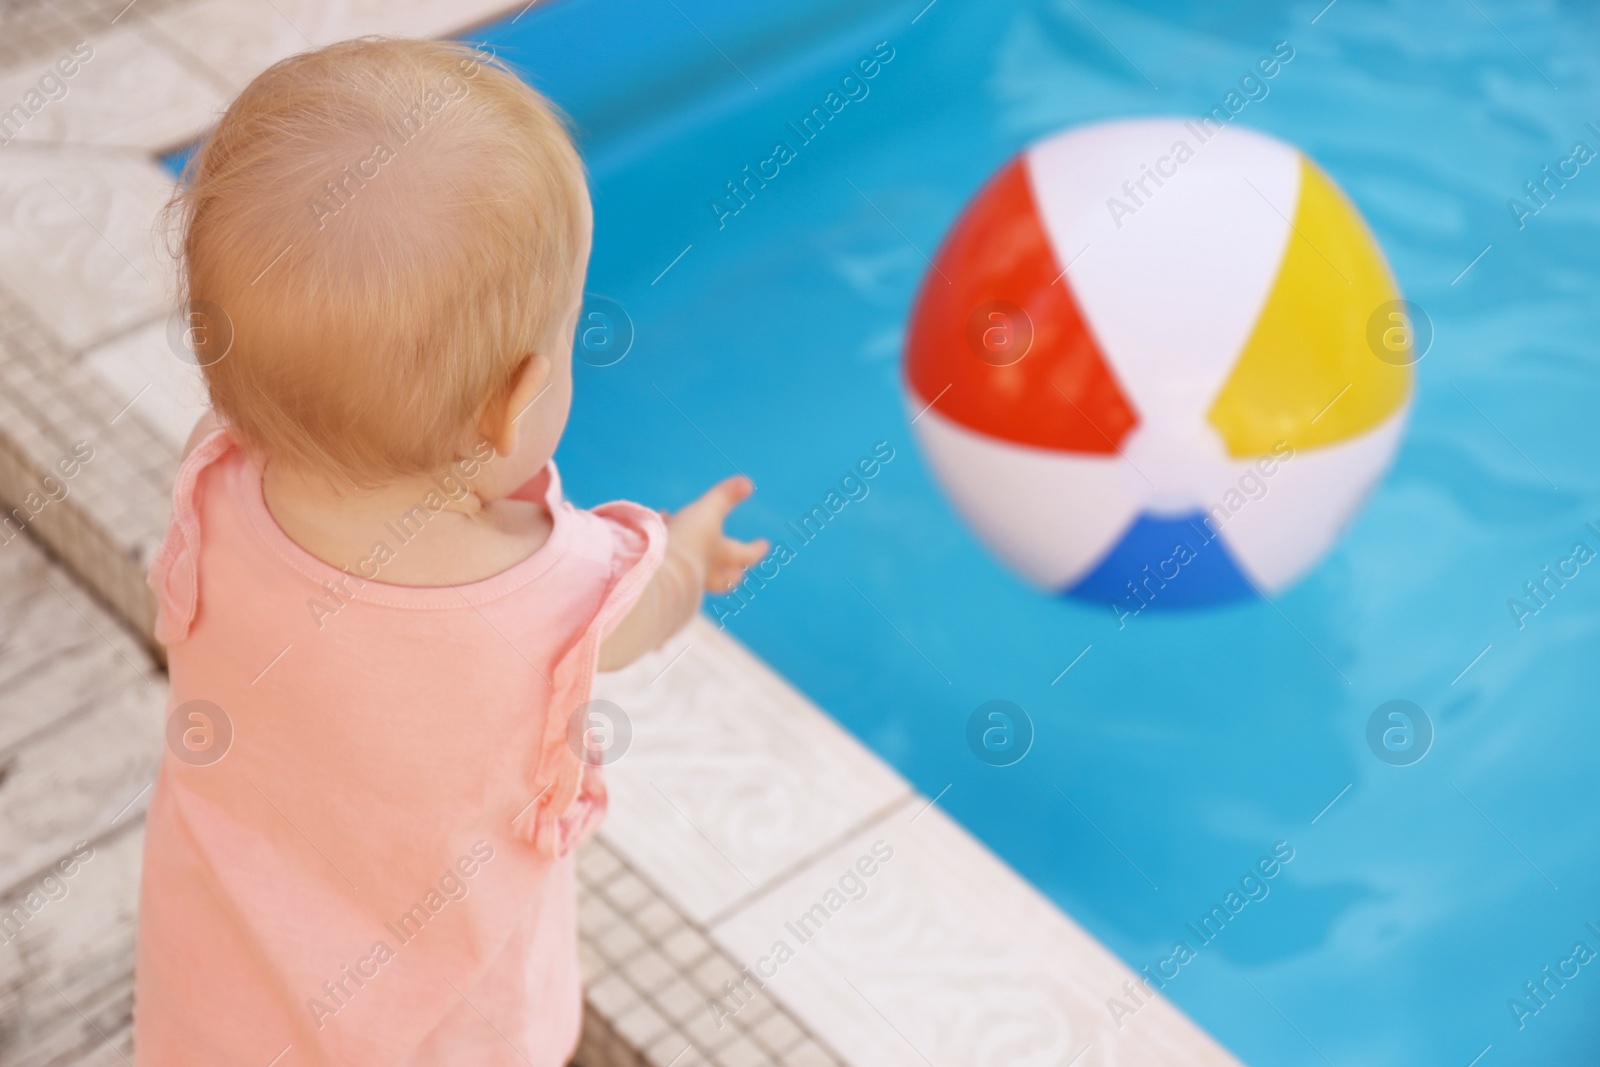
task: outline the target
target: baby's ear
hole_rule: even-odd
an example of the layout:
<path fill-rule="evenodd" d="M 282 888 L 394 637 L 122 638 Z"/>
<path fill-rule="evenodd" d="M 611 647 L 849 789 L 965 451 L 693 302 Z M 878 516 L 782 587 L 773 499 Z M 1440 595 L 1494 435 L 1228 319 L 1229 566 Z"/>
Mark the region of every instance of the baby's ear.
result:
<path fill-rule="evenodd" d="M 539 354 L 531 354 L 523 360 L 513 377 L 508 389 L 488 403 L 479 421 L 479 430 L 500 456 L 509 456 L 515 451 L 519 419 L 541 394 L 550 381 L 552 366 L 549 357 Z"/>

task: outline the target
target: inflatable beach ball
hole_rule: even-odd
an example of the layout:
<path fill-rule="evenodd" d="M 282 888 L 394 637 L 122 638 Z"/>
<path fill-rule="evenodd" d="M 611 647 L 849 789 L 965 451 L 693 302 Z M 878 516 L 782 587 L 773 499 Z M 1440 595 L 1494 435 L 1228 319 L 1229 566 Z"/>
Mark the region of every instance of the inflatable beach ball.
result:
<path fill-rule="evenodd" d="M 968 524 L 1005 564 L 1038 587 L 1112 605 L 1119 617 L 1148 608 L 1194 606 L 1274 593 L 1294 581 L 1326 552 L 1393 456 L 1403 430 L 1415 363 L 1427 344 L 1363 219 L 1325 172 L 1290 145 L 1245 129 L 1159 119 L 1105 123 L 1066 131 L 1025 149 L 987 183 L 956 222 L 926 275 L 909 326 L 905 371 L 914 431 L 941 485 Z"/>

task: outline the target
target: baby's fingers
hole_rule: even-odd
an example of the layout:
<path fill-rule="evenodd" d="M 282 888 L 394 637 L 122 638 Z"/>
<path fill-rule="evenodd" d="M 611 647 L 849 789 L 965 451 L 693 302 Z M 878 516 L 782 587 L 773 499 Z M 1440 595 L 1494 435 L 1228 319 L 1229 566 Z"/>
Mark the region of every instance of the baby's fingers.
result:
<path fill-rule="evenodd" d="M 743 568 L 747 568 L 766 556 L 770 549 L 770 544 L 766 538 L 760 538 L 753 541 L 743 542 L 724 536 L 718 548 L 716 562 L 720 565 L 733 565 Z"/>
<path fill-rule="evenodd" d="M 744 577 L 747 568 L 737 567 L 718 567 L 708 573 L 705 585 L 706 591 L 716 595 L 725 595 L 737 588 Z"/>
<path fill-rule="evenodd" d="M 691 507 L 703 506 L 709 510 L 719 523 L 740 503 L 749 497 L 754 491 L 754 483 L 745 475 L 736 475 L 723 480 L 704 493 Z"/>
<path fill-rule="evenodd" d="M 730 591 L 739 584 L 748 568 L 766 556 L 768 549 L 768 542 L 764 538 L 753 542 L 740 542 L 724 537 L 717 554 L 707 574 L 706 588 L 711 592 L 721 594 Z"/>

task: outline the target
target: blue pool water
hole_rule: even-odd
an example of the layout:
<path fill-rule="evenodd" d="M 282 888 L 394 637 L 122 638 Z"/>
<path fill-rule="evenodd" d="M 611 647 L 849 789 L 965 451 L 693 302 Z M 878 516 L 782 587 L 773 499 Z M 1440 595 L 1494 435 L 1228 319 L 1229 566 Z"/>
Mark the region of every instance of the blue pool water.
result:
<path fill-rule="evenodd" d="M 726 627 L 931 796 L 986 843 L 1132 966 L 1157 965 L 1278 841 L 1294 852 L 1270 885 L 1168 982 L 1165 993 L 1248 1064 L 1409 1067 L 1600 1062 L 1600 961 L 1534 1001 L 1523 988 L 1585 945 L 1600 952 L 1600 790 L 1594 767 L 1600 748 L 1600 567 L 1586 567 L 1520 628 L 1506 602 L 1600 527 L 1600 304 L 1600 166 L 1587 166 L 1520 228 L 1507 202 L 1581 140 L 1600 150 L 1595 12 L 1556 3 L 1257 3 L 1223 12 L 1198 4 L 952 0 L 907 3 L 564 0 L 476 33 L 570 111 L 592 168 L 598 230 L 589 287 L 625 307 L 637 334 L 627 358 L 605 368 L 581 364 L 572 427 L 559 455 L 571 490 L 589 502 L 621 495 L 671 507 L 738 468 L 760 487 L 733 524 L 739 534 L 787 537 L 797 553 Z M 1000 568 L 954 516 L 913 443 L 899 369 L 903 324 L 930 255 L 972 191 L 1026 142 L 1068 124 L 1139 114 L 1197 115 L 1213 106 L 1274 43 L 1288 40 L 1297 55 L 1237 120 L 1302 146 L 1344 187 L 1372 224 L 1407 295 L 1430 312 L 1437 339 L 1419 368 L 1412 424 L 1394 467 L 1326 561 L 1275 602 L 1135 618 L 1120 632 L 1106 608 L 1039 595 Z M 882 40 L 895 51 L 872 85 L 738 214 L 720 220 L 709 204 Z M 987 700 L 1009 700 L 1028 712 L 1037 737 L 1020 763 L 996 768 L 975 758 L 966 741 L 968 715 Z M 1411 767 L 1383 763 L 1367 745 L 1368 717 L 1391 699 L 1418 704 L 1436 732 L 1430 752 Z M 817 539 L 802 546 L 786 531 L 882 441 L 894 457 Z"/>
<path fill-rule="evenodd" d="M 1600 756 L 1600 571 L 1585 570 L 1519 630 L 1506 602 L 1600 523 L 1600 303 L 1600 165 L 1585 170 L 1519 231 L 1506 202 L 1581 139 L 1600 149 L 1595 17 L 1570 6 L 1337 3 L 1311 25 L 1325 1 L 1212 13 L 1196 5 L 941 0 L 912 23 L 924 4 L 769 5 L 756 23 L 735 4 L 567 1 L 480 34 L 572 112 L 593 168 L 598 233 L 589 289 L 621 302 L 637 328 L 633 351 L 613 367 L 581 366 L 573 427 L 560 455 L 570 484 L 596 500 L 618 494 L 672 506 L 737 467 L 760 486 L 737 529 L 789 540 L 797 556 L 725 625 L 876 751 L 946 809 L 1134 967 L 1159 964 L 1180 939 L 1199 949 L 1165 992 L 1249 1064 L 1445 1065 L 1543 1063 L 1600 1061 L 1600 960 L 1539 1004 L 1522 987 L 1584 943 L 1600 952 L 1600 860 L 1595 763 Z M 1419 372 L 1412 427 L 1393 470 L 1328 560 L 1275 604 L 1135 619 L 1119 633 L 1108 610 L 1039 595 L 1001 569 L 955 518 L 911 439 L 899 368 L 903 324 L 926 263 L 968 196 L 1024 143 L 1064 125 L 1124 115 L 1203 113 L 1280 39 L 1297 55 L 1239 120 L 1302 146 L 1342 184 L 1370 220 L 1407 294 L 1431 313 L 1437 337 Z M 721 230 L 709 202 L 758 161 L 880 40 L 895 51 L 871 86 Z M 1026 708 L 1037 732 L 1032 751 L 1010 768 L 980 763 L 965 743 L 970 711 L 993 698 Z M 1437 732 L 1431 752 L 1414 766 L 1388 766 L 1367 747 L 1367 718 L 1391 698 L 1422 706 Z M 820 537 L 803 547 L 787 530 L 882 440 L 895 456 Z M 1280 840 L 1295 858 L 1208 946 L 1188 931 Z M 1517 1020 L 1507 1002 L 1519 993 L 1536 1012 Z"/>

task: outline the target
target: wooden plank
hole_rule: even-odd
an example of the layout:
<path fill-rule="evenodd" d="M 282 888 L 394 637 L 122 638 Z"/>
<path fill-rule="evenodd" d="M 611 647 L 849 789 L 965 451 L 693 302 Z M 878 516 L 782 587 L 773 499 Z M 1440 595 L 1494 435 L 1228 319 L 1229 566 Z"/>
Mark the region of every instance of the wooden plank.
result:
<path fill-rule="evenodd" d="M 143 837 L 142 816 L 158 759 L 166 685 L 149 656 L 100 605 L 26 536 L 0 546 L 0 688 L 6 709 L 0 717 L 0 1062 L 10 1067 L 130 1065 L 136 903 Z"/>
<path fill-rule="evenodd" d="M 0 688 L 7 712 L 0 719 L 0 895 L 34 879 L 78 840 L 89 840 L 142 815 L 159 758 L 166 685 L 148 657 L 108 614 L 30 541 L 20 538 L 0 547 Z"/>
<path fill-rule="evenodd" d="M 5 711 L 0 717 L 0 769 L 18 744 L 117 693 L 136 687 L 156 692 L 163 679 L 150 655 L 93 598 L 26 536 L 18 536 L 0 546 L 0 691 Z"/>
<path fill-rule="evenodd" d="M 143 841 L 143 824 L 134 819 L 94 842 L 85 842 L 71 858 L 70 873 L 38 877 L 0 899 L 0 1062 L 10 1067 L 56 1067 L 68 1064 L 131 1067 L 131 1017 L 137 896 Z M 26 918 L 16 919 L 18 908 Z"/>
<path fill-rule="evenodd" d="M 148 791 L 158 763 L 161 701 L 154 702 L 143 687 L 99 700 L 81 714 L 68 718 L 60 728 L 44 731 L 6 755 L 0 785 L 0 887 L 7 891 L 37 876 L 80 840 L 92 840 L 116 825 L 140 818 L 148 802 Z"/>

